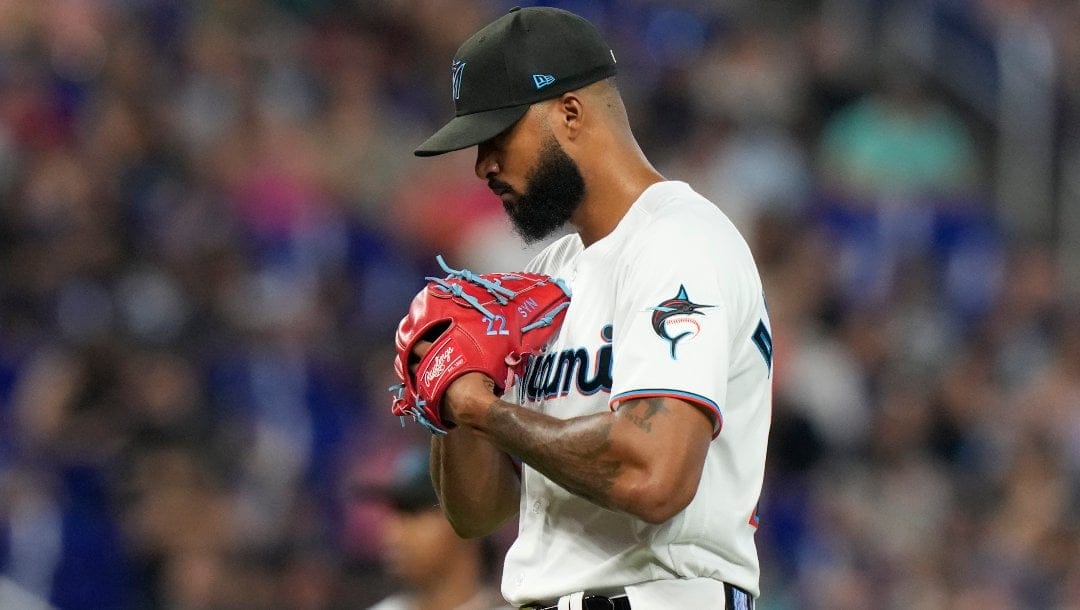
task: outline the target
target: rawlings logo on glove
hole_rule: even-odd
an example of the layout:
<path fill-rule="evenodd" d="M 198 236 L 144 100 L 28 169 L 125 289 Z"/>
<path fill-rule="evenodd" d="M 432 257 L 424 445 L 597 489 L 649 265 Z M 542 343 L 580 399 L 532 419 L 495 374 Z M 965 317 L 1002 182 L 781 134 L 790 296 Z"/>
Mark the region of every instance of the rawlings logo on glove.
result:
<path fill-rule="evenodd" d="M 454 348 L 450 346 L 442 353 L 434 357 L 431 367 L 424 373 L 424 382 L 426 386 L 430 386 L 435 379 L 446 373 L 449 367 L 449 361 L 454 352 Z M 452 363 L 456 366 L 460 362 L 460 359 Z"/>
<path fill-rule="evenodd" d="M 391 410 L 396 416 L 410 416 L 435 434 L 445 434 L 454 424 L 443 420 L 440 411 L 442 397 L 453 380 L 468 372 L 481 372 L 493 380 L 496 395 L 501 395 L 523 371 L 527 355 L 538 353 L 556 332 L 569 305 L 570 291 L 562 281 L 545 275 L 528 273 L 496 273 L 477 275 L 465 270 L 450 269 L 439 255 L 437 261 L 447 274 L 446 278 L 427 278 L 428 284 L 414 297 L 408 313 L 398 326 L 395 341 L 396 350 L 395 371 L 401 383 L 390 388 L 395 395 Z M 432 341 L 430 349 L 418 362 L 413 350 L 420 341 Z M 417 366 L 414 374 L 409 371 L 413 363 Z"/>

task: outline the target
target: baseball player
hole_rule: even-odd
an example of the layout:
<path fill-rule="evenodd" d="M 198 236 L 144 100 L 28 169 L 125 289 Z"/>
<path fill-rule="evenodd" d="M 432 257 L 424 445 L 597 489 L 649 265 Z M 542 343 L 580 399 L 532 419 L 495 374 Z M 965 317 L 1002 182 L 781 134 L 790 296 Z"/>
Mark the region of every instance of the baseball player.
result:
<path fill-rule="evenodd" d="M 616 57 L 589 21 L 554 8 L 521 8 L 500 17 L 463 43 L 451 65 L 456 116 L 415 151 L 421 157 L 477 146 L 476 173 L 497 194 L 519 233 L 527 240 L 540 239 L 568 222 L 575 229 L 539 254 L 525 271 L 562 278 L 572 295 L 561 324 L 542 353 L 531 358 L 513 389 L 497 397 L 496 380 L 477 372 L 457 376 L 444 393 L 438 416 L 456 426 L 432 440 L 432 476 L 445 514 L 461 536 L 483 536 L 517 514 L 520 533 L 506 555 L 501 592 L 514 605 L 527 608 L 592 609 L 752 608 L 759 591 L 759 570 L 754 538 L 770 417 L 772 340 L 760 278 L 747 244 L 724 214 L 685 183 L 667 180 L 653 168 L 636 143 L 615 83 Z M 432 344 L 419 341 L 413 354 L 422 358 Z"/>
<path fill-rule="evenodd" d="M 362 485 L 357 490 L 359 498 L 380 503 L 387 509 L 386 523 L 380 534 L 384 548 L 383 558 L 387 568 L 400 579 L 404 589 L 371 606 L 369 610 L 509 610 L 495 590 L 487 586 L 485 553 L 480 540 L 463 540 L 455 535 L 442 516 L 429 475 L 428 452 L 421 447 L 406 449 L 395 461 L 391 480 L 385 485 Z"/>

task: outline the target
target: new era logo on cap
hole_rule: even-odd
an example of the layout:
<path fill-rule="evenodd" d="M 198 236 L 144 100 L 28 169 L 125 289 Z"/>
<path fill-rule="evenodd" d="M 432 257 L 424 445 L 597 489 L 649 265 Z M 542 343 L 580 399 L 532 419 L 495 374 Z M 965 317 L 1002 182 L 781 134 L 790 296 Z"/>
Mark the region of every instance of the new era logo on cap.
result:
<path fill-rule="evenodd" d="M 556 78 L 551 75 L 545 74 L 533 74 L 532 77 L 535 86 L 537 90 L 541 89 L 555 82 Z"/>

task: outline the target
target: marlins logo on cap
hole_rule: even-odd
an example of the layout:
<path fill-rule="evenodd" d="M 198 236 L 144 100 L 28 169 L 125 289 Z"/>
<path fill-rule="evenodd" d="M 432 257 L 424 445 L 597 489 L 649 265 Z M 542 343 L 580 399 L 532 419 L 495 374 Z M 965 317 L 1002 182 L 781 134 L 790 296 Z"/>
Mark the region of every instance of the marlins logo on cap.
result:
<path fill-rule="evenodd" d="M 464 68 L 465 68 L 466 62 L 462 61 L 453 61 L 451 65 L 452 79 L 452 94 L 455 101 L 460 98 L 461 81 Z"/>

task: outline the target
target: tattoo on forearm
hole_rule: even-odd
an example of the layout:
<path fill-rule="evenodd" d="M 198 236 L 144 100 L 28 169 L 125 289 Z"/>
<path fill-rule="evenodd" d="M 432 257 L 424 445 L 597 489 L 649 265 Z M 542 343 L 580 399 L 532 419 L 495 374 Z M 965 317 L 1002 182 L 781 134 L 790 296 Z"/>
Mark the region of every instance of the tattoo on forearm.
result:
<path fill-rule="evenodd" d="M 601 457 L 610 449 L 610 434 L 613 424 L 607 423 L 596 430 L 581 442 L 581 446 L 571 450 L 578 462 L 577 476 L 569 475 L 566 482 L 560 482 L 569 489 L 606 505 L 615 480 L 620 472 L 621 462 Z"/>
<path fill-rule="evenodd" d="M 622 408 L 626 411 L 620 410 L 620 414 L 634 424 L 643 431 L 648 432 L 652 432 L 652 424 L 650 420 L 656 415 L 660 413 L 667 412 L 668 408 L 664 404 L 664 399 L 658 397 L 649 399 L 642 401 L 635 401 Z"/>
<path fill-rule="evenodd" d="M 519 413 L 508 409 L 492 408 L 487 411 L 487 424 L 491 430 L 498 430 L 498 436 L 505 441 L 507 450 L 519 456 L 526 462 L 568 490 L 603 505 L 608 505 L 611 490 L 621 470 L 621 462 L 603 456 L 610 450 L 610 435 L 614 424 L 607 422 L 576 434 L 544 437 L 528 431 L 528 422 L 518 420 Z"/>

